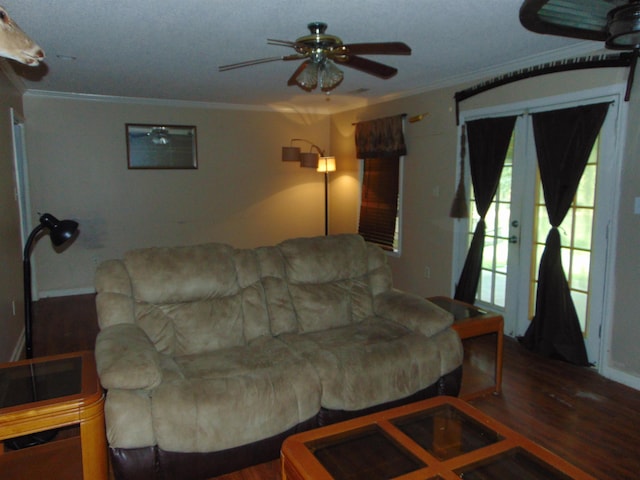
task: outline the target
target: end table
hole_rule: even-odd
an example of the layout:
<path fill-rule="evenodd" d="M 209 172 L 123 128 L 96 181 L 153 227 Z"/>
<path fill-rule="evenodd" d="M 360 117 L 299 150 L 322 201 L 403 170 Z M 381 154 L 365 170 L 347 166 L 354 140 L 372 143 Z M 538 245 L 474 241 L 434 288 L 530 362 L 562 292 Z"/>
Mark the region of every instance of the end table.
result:
<path fill-rule="evenodd" d="M 463 383 L 460 398 L 467 400 L 491 393 L 496 395 L 501 394 L 503 353 L 503 317 L 498 313 L 487 311 L 472 305 L 444 296 L 429 297 L 428 300 L 445 310 L 453 314 L 454 318 L 453 326 L 462 340 L 468 339 L 490 334 L 496 334 L 496 345 L 493 383 L 486 387 L 482 381 L 480 385 L 465 386 L 464 369 L 474 371 L 469 377 L 482 378 L 486 376 L 483 372 L 474 367 L 470 362 L 465 361 L 463 369 Z"/>
<path fill-rule="evenodd" d="M 0 364 L 0 441 L 44 431 L 75 425 L 79 426 L 79 437 L 61 439 L 18 450 L 5 450 L 0 442 L 0 469 L 3 473 L 3 478 L 75 478 L 81 474 L 84 479 L 97 480 L 108 480 L 108 466 L 103 404 L 104 394 L 97 377 L 93 352 L 85 351 Z M 70 466 L 76 458 L 81 461 L 81 468 Z M 63 473 L 64 468 L 74 473 Z"/>

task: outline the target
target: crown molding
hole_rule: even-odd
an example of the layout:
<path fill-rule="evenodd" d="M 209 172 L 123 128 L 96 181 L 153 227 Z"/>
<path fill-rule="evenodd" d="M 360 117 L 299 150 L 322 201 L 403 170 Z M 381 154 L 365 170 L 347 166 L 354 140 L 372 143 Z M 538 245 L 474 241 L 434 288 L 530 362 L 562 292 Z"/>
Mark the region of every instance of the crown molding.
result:
<path fill-rule="evenodd" d="M 116 96 L 53 91 L 34 89 L 27 89 L 24 93 L 24 97 L 39 98 L 45 98 L 69 100 L 77 100 L 106 103 L 156 106 L 174 108 L 185 108 L 219 110 L 253 111 L 287 113 L 296 113 L 300 110 L 292 106 L 272 105 L 236 104 L 212 102 L 183 100 Z M 326 111 L 310 112 L 311 113 L 326 114 Z"/>
<path fill-rule="evenodd" d="M 418 88 L 385 96 L 377 102 L 370 102 L 373 104 L 421 94 L 436 90 L 454 87 L 458 87 L 509 73 L 518 70 L 549 62 L 592 54 L 612 52 L 596 45 L 599 42 L 585 41 L 569 46 L 560 48 L 542 53 L 521 58 L 517 60 L 463 74 L 451 76 Z"/>

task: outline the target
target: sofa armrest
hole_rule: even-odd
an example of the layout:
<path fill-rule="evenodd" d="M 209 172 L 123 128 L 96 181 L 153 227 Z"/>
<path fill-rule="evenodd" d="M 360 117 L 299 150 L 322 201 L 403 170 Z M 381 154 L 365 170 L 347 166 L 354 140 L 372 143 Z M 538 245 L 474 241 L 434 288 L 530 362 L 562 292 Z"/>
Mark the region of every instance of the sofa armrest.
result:
<path fill-rule="evenodd" d="M 128 390 L 141 389 L 151 389 L 159 385 L 162 380 L 162 370 L 160 364 L 160 355 L 142 329 L 135 324 L 116 324 L 103 329 L 98 334 L 95 351 L 97 370 L 102 386 L 107 389 L 115 388 Z"/>
<path fill-rule="evenodd" d="M 377 315 L 402 325 L 409 329 L 430 337 L 444 330 L 453 324 L 453 315 L 441 309 L 424 298 L 411 294 L 397 290 L 390 290 L 374 296 L 374 310 Z"/>

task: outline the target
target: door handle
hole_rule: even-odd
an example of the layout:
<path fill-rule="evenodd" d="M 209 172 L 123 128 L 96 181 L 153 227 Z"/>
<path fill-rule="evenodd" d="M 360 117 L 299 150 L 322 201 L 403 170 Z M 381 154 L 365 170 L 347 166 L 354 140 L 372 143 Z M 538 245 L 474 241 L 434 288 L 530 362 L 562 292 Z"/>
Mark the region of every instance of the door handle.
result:
<path fill-rule="evenodd" d="M 518 243 L 518 237 L 515 235 L 513 235 L 509 237 L 509 243 L 516 244 Z"/>

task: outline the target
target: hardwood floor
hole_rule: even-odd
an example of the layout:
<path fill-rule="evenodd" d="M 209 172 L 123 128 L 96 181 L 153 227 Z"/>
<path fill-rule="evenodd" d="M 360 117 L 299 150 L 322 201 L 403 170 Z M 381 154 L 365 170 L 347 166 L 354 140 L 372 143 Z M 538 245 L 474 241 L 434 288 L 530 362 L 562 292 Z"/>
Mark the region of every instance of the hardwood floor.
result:
<path fill-rule="evenodd" d="M 599 479 L 638 479 L 640 470 L 640 392 L 604 378 L 593 370 L 539 357 L 522 348 L 514 339 L 506 338 L 505 343 L 503 380 L 503 392 L 501 396 L 488 395 L 469 402 L 477 408 L 557 454 Z M 93 349 L 97 330 L 94 295 L 83 295 L 71 297 L 44 299 L 34 304 L 34 352 L 38 356 L 82 349 Z M 219 477 L 215 480 L 281 480 L 279 461 L 271 462 Z M 486 339 L 479 339 L 467 344 L 471 356 L 480 359 L 490 354 L 495 346 Z"/>

